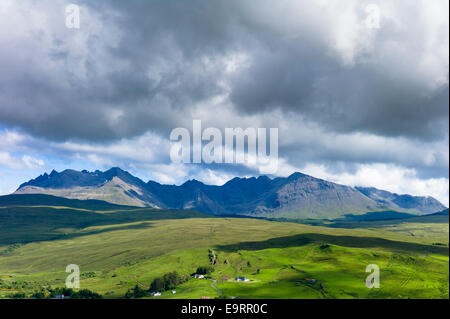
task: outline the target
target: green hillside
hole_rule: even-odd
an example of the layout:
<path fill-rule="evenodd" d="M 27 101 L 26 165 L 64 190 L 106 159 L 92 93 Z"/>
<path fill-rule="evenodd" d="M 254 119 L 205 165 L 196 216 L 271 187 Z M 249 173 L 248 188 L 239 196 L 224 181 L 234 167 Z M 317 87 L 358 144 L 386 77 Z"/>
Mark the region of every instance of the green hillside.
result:
<path fill-rule="evenodd" d="M 158 210 L 147 208 L 141 208 L 120 210 L 98 211 L 66 207 L 42 206 L 10 207 L 0 207 L 0 245 L 7 245 L 40 241 L 73 238 L 79 236 L 86 236 L 86 232 L 81 232 L 92 226 L 105 225 L 111 225 L 111 227 L 121 227 L 124 229 L 132 229 L 135 227 L 142 227 L 137 225 L 130 225 L 131 222 L 144 221 L 149 221 L 162 219 L 205 218 L 214 218 L 208 215 L 188 210 Z M 107 229 L 92 229 L 89 233 L 107 232 Z"/>
<path fill-rule="evenodd" d="M 39 207 L 5 207 L 0 209 L 0 296 L 7 297 L 22 291 L 26 296 L 43 287 L 63 287 L 66 276 L 65 267 L 69 264 L 79 264 L 82 275 L 81 288 L 98 292 L 106 298 L 123 298 L 128 289 L 137 285 L 146 290 L 154 279 L 175 270 L 181 275 L 190 275 L 199 267 L 214 264 L 210 279 L 192 279 L 176 287 L 176 295 L 165 291 L 161 297 L 144 297 L 149 298 L 198 298 L 205 297 L 278 298 L 448 298 L 449 267 L 448 260 L 448 222 L 414 222 L 411 218 L 402 222 L 398 220 L 373 227 L 334 228 L 243 218 L 216 218 L 191 211 L 165 211 L 141 208 L 122 210 L 97 211 L 78 208 Z M 378 264 L 381 272 L 381 289 L 368 289 L 365 285 L 365 269 L 368 264 Z M 250 278 L 250 282 L 237 282 L 233 279 L 239 276 Z"/>

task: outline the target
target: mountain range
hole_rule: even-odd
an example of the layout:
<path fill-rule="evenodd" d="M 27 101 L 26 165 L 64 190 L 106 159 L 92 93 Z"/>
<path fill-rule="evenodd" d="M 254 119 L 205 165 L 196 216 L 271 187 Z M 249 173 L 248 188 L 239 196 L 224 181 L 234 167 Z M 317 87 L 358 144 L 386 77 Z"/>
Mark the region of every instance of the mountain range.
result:
<path fill-rule="evenodd" d="M 166 185 L 151 181 L 146 182 L 119 168 L 115 167 L 103 172 L 98 170 L 93 172 L 72 170 L 68 169 L 61 172 L 53 170 L 50 174 L 46 173 L 21 185 L 14 194 L 45 194 L 74 199 L 96 199 L 116 204 L 143 207 L 182 209 L 191 209 L 210 214 L 231 216 L 236 215 L 243 215 L 257 217 L 286 218 L 312 218 L 329 219 L 342 217 L 348 215 L 361 215 L 369 212 L 391 210 L 406 212 L 420 215 L 443 211 L 446 207 L 434 198 L 395 194 L 374 188 L 345 186 L 300 173 L 295 173 L 287 177 L 270 178 L 265 176 L 246 178 L 233 178 L 222 186 L 208 185 L 196 180 L 190 180 L 181 185 Z"/>

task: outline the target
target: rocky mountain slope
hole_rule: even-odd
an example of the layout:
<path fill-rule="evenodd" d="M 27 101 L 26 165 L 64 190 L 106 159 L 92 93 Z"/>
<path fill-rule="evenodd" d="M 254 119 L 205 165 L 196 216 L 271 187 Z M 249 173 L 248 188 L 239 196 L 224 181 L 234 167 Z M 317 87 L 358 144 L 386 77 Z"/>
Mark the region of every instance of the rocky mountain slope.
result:
<path fill-rule="evenodd" d="M 403 194 L 401 195 L 383 190 L 378 189 L 371 187 L 357 187 L 355 188 L 368 197 L 382 205 L 385 205 L 397 210 L 399 210 L 416 213 L 433 213 L 441 211 L 445 209 L 446 207 L 434 198 L 429 196 L 425 197 L 408 195 L 409 194 Z"/>
<path fill-rule="evenodd" d="M 439 211 L 446 208 L 433 198 L 393 194 L 383 191 L 365 188 L 355 188 L 330 182 L 300 173 L 295 173 L 285 178 L 280 177 L 272 179 L 266 176 L 246 178 L 234 178 L 221 186 L 207 185 L 195 180 L 190 180 L 179 186 L 173 185 L 163 185 L 153 181 L 145 182 L 118 168 L 113 168 L 104 172 L 98 171 L 93 172 L 68 170 L 59 173 L 55 171 L 40 176 L 21 185 L 15 194 L 46 194 L 76 199 L 97 199 L 116 204 L 161 208 L 192 209 L 216 215 L 244 215 L 264 217 L 301 218 L 336 218 L 349 214 L 364 214 L 368 212 L 390 209 L 419 213 L 427 213 Z"/>

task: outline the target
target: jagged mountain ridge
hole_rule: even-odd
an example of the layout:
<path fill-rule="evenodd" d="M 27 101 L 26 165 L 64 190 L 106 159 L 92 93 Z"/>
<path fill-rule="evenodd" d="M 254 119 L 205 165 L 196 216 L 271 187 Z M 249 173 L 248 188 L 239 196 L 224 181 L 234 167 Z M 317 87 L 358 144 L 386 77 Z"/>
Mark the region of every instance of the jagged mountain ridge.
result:
<path fill-rule="evenodd" d="M 20 185 L 15 194 L 45 194 L 74 199 L 92 199 L 103 200 L 114 204 L 148 207 L 162 208 L 166 206 L 159 202 L 150 192 L 146 191 L 146 183 L 140 179 L 119 168 L 113 168 L 104 172 L 97 170 L 95 172 L 79 171 L 68 169 L 59 173 L 53 170 L 50 174 L 44 174 L 38 177 Z"/>
<path fill-rule="evenodd" d="M 272 179 L 266 176 L 246 178 L 234 178 L 221 186 L 210 185 L 194 180 L 188 181 L 181 185 L 165 185 L 152 181 L 146 182 L 119 168 L 113 168 L 104 172 L 98 171 L 92 172 L 84 171 L 66 170 L 60 173 L 53 171 L 21 185 L 15 194 L 32 194 L 39 193 L 77 199 L 96 199 L 103 200 L 116 204 L 161 208 L 190 209 L 217 215 L 244 215 L 266 217 L 305 218 L 336 218 L 350 214 L 363 214 L 371 211 L 407 207 L 404 203 L 400 205 L 397 201 L 392 201 L 397 207 L 391 207 L 389 201 L 383 202 L 363 190 L 341 185 L 300 173 L 295 173 L 286 178 L 280 177 Z M 415 202 L 421 204 L 416 208 L 412 203 L 407 211 L 418 213 L 429 213 L 431 209 L 440 208 L 432 212 L 446 208 L 434 199 L 430 202 L 431 208 L 417 198 Z"/>
<path fill-rule="evenodd" d="M 425 197 L 419 196 L 414 196 L 406 194 L 397 194 L 382 190 L 372 187 L 357 187 L 355 188 L 368 197 L 379 203 L 390 207 L 399 210 L 409 211 L 413 212 L 432 213 L 438 212 L 444 210 L 446 207 L 433 197 L 429 196 Z"/>

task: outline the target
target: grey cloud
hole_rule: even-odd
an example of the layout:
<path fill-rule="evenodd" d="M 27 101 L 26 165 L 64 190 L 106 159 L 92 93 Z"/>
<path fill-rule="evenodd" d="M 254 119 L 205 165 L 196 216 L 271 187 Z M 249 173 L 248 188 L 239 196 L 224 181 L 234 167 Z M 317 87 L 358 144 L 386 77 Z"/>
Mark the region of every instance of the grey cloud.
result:
<path fill-rule="evenodd" d="M 150 130 L 164 132 L 179 125 L 178 119 L 189 117 L 189 106 L 222 92 L 223 88 L 217 83 L 220 78 L 220 71 L 214 63 L 214 55 L 211 63 L 205 59 L 210 53 L 199 51 L 194 38 L 195 32 L 183 32 L 190 29 L 174 22 L 182 12 L 186 18 L 185 25 L 190 23 L 185 4 L 180 7 L 146 2 L 133 2 L 130 8 L 122 8 L 122 2 L 85 3 L 89 9 L 105 10 L 110 13 L 103 16 L 105 27 L 101 32 L 90 34 L 90 30 L 73 31 L 45 29 L 38 31 L 52 38 L 51 47 L 46 47 L 39 37 L 30 37 L 25 33 L 21 39 L 9 39 L 9 45 L 29 54 L 16 56 L 11 49 L 1 52 L 2 70 L 10 76 L 1 78 L 0 115 L 2 124 L 12 126 L 18 126 L 34 134 L 51 139 L 61 140 L 74 138 L 97 141 L 114 139 L 138 135 Z M 86 32 L 86 37 L 82 43 L 87 51 L 80 54 L 70 51 L 73 32 Z M 112 40 L 105 39 L 105 32 L 113 32 L 120 29 L 120 41 L 118 45 Z M 119 18 L 111 18 L 114 12 L 120 12 Z M 60 11 L 53 9 L 53 16 Z M 175 26 L 175 30 L 170 30 L 170 25 Z"/>
<path fill-rule="evenodd" d="M 330 24 L 303 2 L 291 2 L 286 8 L 262 1 L 130 1 L 83 1 L 82 3 L 103 28 L 94 32 L 81 28 L 78 32 L 85 32 L 80 53 L 71 51 L 76 40 L 72 30 L 45 29 L 34 32 L 42 37 L 49 36 L 52 40 L 48 48 L 45 41 L 25 35 L 0 54 L 2 70 L 10 76 L 1 78 L 0 115 L 2 124 L 21 127 L 34 134 L 57 140 L 78 139 L 99 141 L 135 136 L 151 130 L 165 134 L 189 117 L 192 105 L 227 92 L 237 113 L 258 114 L 278 108 L 305 116 L 309 121 L 319 123 L 332 131 L 347 132 L 363 131 L 388 136 L 408 136 L 429 139 L 441 138 L 448 129 L 448 82 L 437 89 L 424 88 L 424 82 L 414 64 L 419 62 L 423 50 L 402 52 L 407 56 L 386 56 L 400 52 L 389 49 L 389 42 L 410 49 L 415 37 L 423 38 L 426 34 L 417 27 L 413 30 L 416 34 L 400 31 L 388 21 L 378 32 L 372 50 L 352 65 L 346 67 L 330 46 Z M 234 52 L 248 54 L 250 65 L 229 78 L 219 60 Z M 37 10 L 50 8 L 49 18 L 60 22 L 59 11 L 48 2 Z M 288 11 L 295 4 L 301 21 L 295 21 Z M 411 21 L 416 17 L 418 8 L 411 6 Z M 18 49 L 27 52 L 18 56 L 13 51 Z M 230 93 L 222 85 L 228 83 Z M 54 22 L 48 26 L 56 29 Z M 36 54 L 33 59 L 26 54 Z M 76 69 L 77 65 L 86 72 Z"/>
<path fill-rule="evenodd" d="M 46 139 L 60 142 L 68 140 L 95 145 L 114 143 L 123 138 L 131 138 L 152 131 L 164 137 L 175 127 L 192 127 L 192 117 L 208 113 L 203 125 L 238 127 L 253 120 L 260 126 L 277 125 L 270 112 L 280 114 L 280 135 L 295 135 L 292 143 L 280 141 L 280 153 L 292 166 L 301 167 L 310 162 L 334 165 L 337 171 L 349 171 L 357 163 L 392 162 L 417 169 L 425 177 L 448 176 L 448 147 L 432 143 L 448 140 L 448 71 L 435 70 L 436 66 L 443 68 L 435 54 L 442 43 L 448 43 L 448 30 L 430 33 L 418 2 L 407 4 L 398 19 L 383 19 L 380 29 L 367 34 L 363 31 L 347 46 L 340 47 L 335 29 L 341 26 L 334 20 L 341 12 L 315 7 L 308 1 L 277 2 L 269 1 L 82 1 L 82 24 L 80 30 L 69 30 L 64 27 L 62 17 L 64 2 L 42 1 L 34 7 L 48 17 L 44 26 L 24 29 L 14 37 L 0 32 L 0 124 L 10 127 L 17 127 L 38 137 L 43 151 Z M 326 146 L 327 139 L 333 139 L 335 134 L 351 134 L 359 132 L 392 138 L 401 137 L 407 139 L 407 150 L 431 150 L 443 148 L 445 152 L 432 164 L 425 163 L 422 156 L 399 156 L 386 147 L 376 145 L 366 152 L 361 151 L 364 145 L 353 145 L 339 149 Z M 233 74 L 226 73 L 224 62 L 232 54 L 243 54 L 249 60 Z M 285 120 L 302 118 L 297 125 L 312 123 L 321 129 L 304 135 L 291 124 L 283 127 Z M 209 100 L 217 95 L 228 96 L 223 105 L 226 111 L 211 115 L 208 106 Z M 220 168 L 237 174 L 256 174 L 251 168 L 230 166 Z M 49 147 L 48 154 L 71 157 L 70 151 Z M 364 3 L 357 2 L 357 20 L 364 20 Z M 439 73 L 445 78 L 438 84 L 434 83 Z M 420 64 L 431 59 L 431 67 Z M 115 161 L 129 161 L 111 155 Z M 13 34 L 16 25 L 11 21 L 10 27 Z M 28 26 L 27 18 L 22 24 Z M 27 2 L 16 3 L 26 6 Z"/>
<path fill-rule="evenodd" d="M 380 31 L 373 45 L 373 52 L 364 55 L 351 66 L 343 64 L 325 48 L 319 39 L 287 39 L 280 36 L 272 39 L 272 45 L 266 48 L 263 46 L 252 56 L 253 60 L 251 66 L 232 81 L 231 100 L 240 112 L 252 114 L 278 107 L 286 111 L 301 114 L 309 120 L 323 125 L 332 131 L 345 132 L 367 132 L 385 136 L 402 136 L 425 139 L 440 139 L 448 133 L 449 100 L 448 71 L 445 75 L 448 81 L 430 89 L 431 79 L 425 78 L 418 66 L 429 48 L 417 48 L 417 37 L 426 39 L 424 33 L 404 32 L 396 34 L 395 27 L 388 23 Z M 403 47 L 394 50 L 390 47 Z M 415 21 L 411 14 L 411 21 Z"/>

